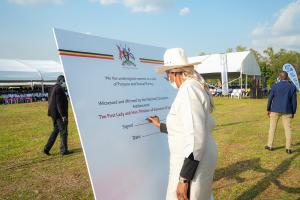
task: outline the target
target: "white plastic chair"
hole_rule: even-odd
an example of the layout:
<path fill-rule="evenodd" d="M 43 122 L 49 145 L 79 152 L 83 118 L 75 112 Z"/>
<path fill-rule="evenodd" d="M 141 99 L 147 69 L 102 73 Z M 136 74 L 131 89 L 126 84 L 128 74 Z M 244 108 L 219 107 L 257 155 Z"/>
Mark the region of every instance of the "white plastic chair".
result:
<path fill-rule="evenodd" d="M 235 97 L 239 99 L 241 98 L 242 94 L 242 93 L 241 89 L 233 89 L 232 93 L 231 94 L 231 98 L 235 98 Z"/>

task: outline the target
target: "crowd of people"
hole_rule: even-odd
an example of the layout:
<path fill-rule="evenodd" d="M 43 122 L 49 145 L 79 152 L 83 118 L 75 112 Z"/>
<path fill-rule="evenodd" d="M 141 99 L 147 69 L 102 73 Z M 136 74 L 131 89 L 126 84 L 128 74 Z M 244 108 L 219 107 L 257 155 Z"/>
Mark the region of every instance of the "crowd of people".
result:
<path fill-rule="evenodd" d="M 6 90 L 2 89 L 1 91 L 0 89 L 0 103 L 1 105 L 10 104 L 29 103 L 33 102 L 46 101 L 48 100 L 48 92 L 46 92 L 42 93 L 41 91 L 31 90 L 22 89 L 14 90 Z"/>

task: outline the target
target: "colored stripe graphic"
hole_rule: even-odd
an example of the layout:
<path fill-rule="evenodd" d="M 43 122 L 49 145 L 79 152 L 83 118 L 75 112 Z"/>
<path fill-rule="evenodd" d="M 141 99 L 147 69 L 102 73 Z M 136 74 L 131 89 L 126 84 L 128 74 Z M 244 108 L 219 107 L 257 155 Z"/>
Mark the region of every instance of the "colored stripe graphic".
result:
<path fill-rule="evenodd" d="M 114 59 L 113 55 L 105 54 L 96 53 L 88 52 L 73 51 L 69 50 L 60 49 L 58 50 L 59 54 L 59 55 L 66 56 L 84 57 L 87 58 L 94 58 L 103 59 L 114 60 Z"/>
<path fill-rule="evenodd" d="M 140 58 L 140 62 L 144 63 L 153 64 L 163 64 L 164 62 L 160 60 L 156 60 L 143 58 Z"/>

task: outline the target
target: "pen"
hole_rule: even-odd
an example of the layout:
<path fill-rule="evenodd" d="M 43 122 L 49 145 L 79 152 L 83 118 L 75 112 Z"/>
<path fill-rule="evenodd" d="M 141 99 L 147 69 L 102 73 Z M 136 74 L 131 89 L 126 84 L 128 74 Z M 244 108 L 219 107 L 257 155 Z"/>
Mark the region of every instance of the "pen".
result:
<path fill-rule="evenodd" d="M 144 119 L 148 121 L 149 121 L 149 118 Z M 149 116 L 152 117 L 159 117 L 155 115 L 156 116 Z"/>

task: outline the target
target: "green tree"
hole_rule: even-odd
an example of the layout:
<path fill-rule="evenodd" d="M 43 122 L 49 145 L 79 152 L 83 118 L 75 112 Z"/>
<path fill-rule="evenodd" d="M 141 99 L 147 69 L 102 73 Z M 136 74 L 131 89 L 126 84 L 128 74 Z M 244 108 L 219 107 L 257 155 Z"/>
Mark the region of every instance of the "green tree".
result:
<path fill-rule="evenodd" d="M 230 53 L 233 52 L 233 48 L 228 48 L 226 51 L 226 53 Z"/>
<path fill-rule="evenodd" d="M 197 55 L 200 56 L 207 55 L 207 53 L 203 52 L 201 52 Z"/>
<path fill-rule="evenodd" d="M 277 52 L 274 51 L 272 47 L 268 47 L 268 48 L 264 50 L 264 54 L 266 54 L 266 68 L 272 72 L 271 74 L 270 72 L 270 83 L 275 81 L 277 76 L 280 71 L 282 71 L 282 68 L 285 63 L 289 63 L 293 65 L 297 73 L 297 74 L 299 78 L 300 72 L 300 53 L 295 51 L 288 51 L 284 49 L 281 49 Z"/>
<path fill-rule="evenodd" d="M 259 53 L 259 52 L 254 49 L 250 49 L 250 50 L 254 55 L 257 61 L 261 71 L 261 75 L 265 81 L 266 86 L 270 87 L 273 83 L 272 76 L 273 78 L 273 72 L 269 64 L 267 57 L 265 57 Z"/>
<path fill-rule="evenodd" d="M 235 50 L 236 48 L 236 52 L 240 52 L 248 50 L 247 49 L 247 47 L 244 47 L 240 45 L 236 46 Z"/>
<path fill-rule="evenodd" d="M 270 59 L 272 59 L 274 56 L 274 51 L 272 47 L 269 47 L 263 51 L 268 57 Z"/>

